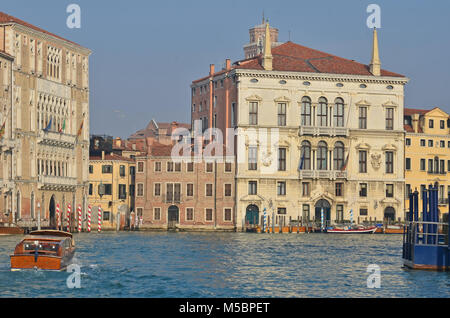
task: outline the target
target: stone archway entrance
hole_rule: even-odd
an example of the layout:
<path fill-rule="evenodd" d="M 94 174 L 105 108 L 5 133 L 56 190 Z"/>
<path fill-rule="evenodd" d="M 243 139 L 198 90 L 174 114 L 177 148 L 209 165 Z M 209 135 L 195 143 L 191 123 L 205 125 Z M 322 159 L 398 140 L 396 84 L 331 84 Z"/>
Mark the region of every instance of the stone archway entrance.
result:
<path fill-rule="evenodd" d="M 321 222 L 322 212 L 323 211 L 324 222 L 328 225 L 330 224 L 331 216 L 331 207 L 330 203 L 326 200 L 322 199 L 318 201 L 317 202 L 315 206 L 315 222 Z"/>
<path fill-rule="evenodd" d="M 179 223 L 179 209 L 177 206 L 173 205 L 168 208 L 168 229 L 175 229 L 177 224 Z"/>
<path fill-rule="evenodd" d="M 395 209 L 392 207 L 387 207 L 384 211 L 384 220 L 388 222 L 394 222 L 395 220 Z"/>
<path fill-rule="evenodd" d="M 251 204 L 253 205 L 249 205 L 246 210 L 245 223 L 248 225 L 258 225 L 259 223 L 259 210 L 258 206 Z"/>
<path fill-rule="evenodd" d="M 54 207 L 56 207 L 54 195 L 53 195 L 50 200 L 49 207 L 49 227 L 52 229 L 56 229 L 56 212 L 55 214 L 56 208 Z"/>

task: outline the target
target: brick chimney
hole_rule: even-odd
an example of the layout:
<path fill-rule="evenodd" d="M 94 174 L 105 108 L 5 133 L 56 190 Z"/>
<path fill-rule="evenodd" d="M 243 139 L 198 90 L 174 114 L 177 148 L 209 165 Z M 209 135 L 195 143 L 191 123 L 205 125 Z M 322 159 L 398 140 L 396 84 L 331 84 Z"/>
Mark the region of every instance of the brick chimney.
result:
<path fill-rule="evenodd" d="M 412 127 L 415 133 L 418 133 L 419 127 L 419 123 L 420 115 L 418 114 L 412 114 L 411 119 L 412 117 Z"/>
<path fill-rule="evenodd" d="M 226 70 L 230 70 L 231 68 L 231 60 L 230 59 L 226 59 Z"/>
<path fill-rule="evenodd" d="M 210 74 L 208 75 L 212 76 L 215 72 L 215 65 L 214 64 L 210 64 Z"/>

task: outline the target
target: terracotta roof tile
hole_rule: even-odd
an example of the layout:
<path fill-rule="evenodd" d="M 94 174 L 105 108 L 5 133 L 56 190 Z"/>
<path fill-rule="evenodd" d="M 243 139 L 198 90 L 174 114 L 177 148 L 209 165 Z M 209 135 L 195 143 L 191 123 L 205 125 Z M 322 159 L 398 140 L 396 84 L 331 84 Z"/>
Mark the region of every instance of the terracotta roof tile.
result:
<path fill-rule="evenodd" d="M 104 159 L 106 161 L 113 161 L 115 160 L 120 161 L 124 161 L 133 162 L 136 160 L 129 158 L 125 157 L 115 154 L 105 154 Z M 94 160 L 102 160 L 102 157 L 100 156 L 91 156 L 90 155 L 89 160 L 93 161 Z"/>
<path fill-rule="evenodd" d="M 303 46 L 292 42 L 287 42 L 272 49 L 273 63 L 273 70 L 278 71 L 289 71 L 304 72 L 321 73 L 340 74 L 357 75 L 372 76 L 369 70 L 369 66 L 350 60 L 339 57 Z M 252 69 L 263 70 L 261 64 L 262 54 L 253 58 L 237 62 L 236 68 L 241 69 Z M 404 77 L 403 75 L 395 73 L 385 70 L 381 70 L 381 76 Z"/>
<path fill-rule="evenodd" d="M 66 39 L 54 34 L 47 31 L 31 24 L 24 21 L 15 17 L 14 17 L 2 12 L 0 12 L 0 24 L 9 23 L 15 23 L 31 28 L 35 30 L 57 38 L 71 43 L 80 47 L 82 47 L 82 46 L 72 41 Z"/>
<path fill-rule="evenodd" d="M 425 114 L 429 112 L 431 110 L 422 109 L 404 108 L 404 115 L 406 116 L 410 116 L 414 114 L 424 115 Z"/>

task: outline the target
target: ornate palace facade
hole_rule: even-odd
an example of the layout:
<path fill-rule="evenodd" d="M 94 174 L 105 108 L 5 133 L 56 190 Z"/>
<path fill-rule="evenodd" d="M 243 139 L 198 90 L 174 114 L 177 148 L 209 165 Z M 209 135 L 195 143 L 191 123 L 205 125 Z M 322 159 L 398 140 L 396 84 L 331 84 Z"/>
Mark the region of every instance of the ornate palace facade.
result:
<path fill-rule="evenodd" d="M 0 217 L 24 227 L 37 227 L 39 222 L 42 227 L 56 227 L 56 207 L 65 212 L 69 203 L 74 211 L 76 206 L 81 205 L 85 213 L 87 204 L 89 148 L 89 60 L 90 50 L 4 13 L 0 13 L 0 50 L 15 58 L 8 74 L 8 69 L 2 68 L 4 87 L 8 87 L 8 91 L 3 94 L 0 124 L 4 124 L 4 133 L 1 139 L 1 159 L 2 183 L 0 201 Z"/>
<path fill-rule="evenodd" d="M 230 127 L 238 129 L 235 140 L 236 160 L 236 222 L 238 226 L 246 224 L 261 224 L 263 211 L 277 223 L 287 223 L 292 220 L 320 221 L 322 211 L 327 222 L 339 222 L 350 219 L 351 210 L 355 222 L 367 220 L 403 219 L 404 193 L 404 141 L 403 118 L 404 86 L 409 80 L 402 75 L 382 70 L 378 52 L 377 30 L 374 31 L 371 65 L 365 65 L 289 42 L 280 45 L 272 49 L 270 27 L 266 22 L 263 53 L 232 64 L 228 59 L 224 69 L 217 71 L 211 66 L 209 76 L 192 82 L 192 120 L 200 120 L 204 130 L 213 127 L 220 128 L 226 137 L 225 129 Z"/>

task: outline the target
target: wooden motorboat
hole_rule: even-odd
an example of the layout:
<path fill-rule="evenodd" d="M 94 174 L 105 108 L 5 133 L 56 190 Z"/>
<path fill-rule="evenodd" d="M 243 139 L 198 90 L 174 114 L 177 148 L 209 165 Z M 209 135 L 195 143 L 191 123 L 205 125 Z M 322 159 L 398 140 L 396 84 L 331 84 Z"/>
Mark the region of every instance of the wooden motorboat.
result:
<path fill-rule="evenodd" d="M 329 233 L 348 234 L 374 234 L 377 229 L 376 225 L 372 227 L 354 227 L 338 228 L 327 229 L 326 232 Z"/>
<path fill-rule="evenodd" d="M 0 222 L 0 235 L 7 235 L 24 234 L 24 229 L 14 224 L 7 222 Z"/>
<path fill-rule="evenodd" d="M 10 256 L 11 262 L 11 270 L 31 269 L 54 270 L 59 271 L 64 270 L 71 261 L 75 252 L 75 244 L 71 233 L 53 230 L 43 230 L 41 231 L 33 231 L 22 240 L 16 247 L 13 255 Z"/>

